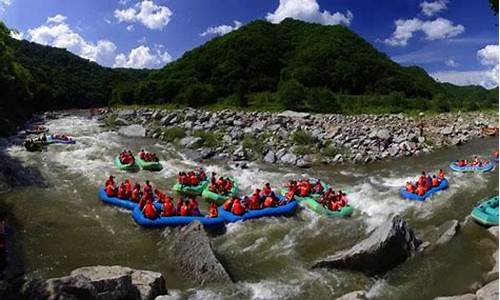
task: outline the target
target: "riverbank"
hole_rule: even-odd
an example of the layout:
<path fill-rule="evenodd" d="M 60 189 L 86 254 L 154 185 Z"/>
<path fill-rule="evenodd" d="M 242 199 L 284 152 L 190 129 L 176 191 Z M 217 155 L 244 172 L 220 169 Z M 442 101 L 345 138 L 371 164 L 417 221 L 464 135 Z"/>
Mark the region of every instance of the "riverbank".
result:
<path fill-rule="evenodd" d="M 187 108 L 174 110 L 147 108 L 130 109 L 124 108 L 109 108 L 101 110 L 101 118 L 111 127 L 121 127 L 136 124 L 142 126 L 144 135 L 193 150 L 188 152 L 202 159 L 214 159 L 238 161 L 262 161 L 268 163 L 307 167 L 322 164 L 338 164 L 348 162 L 358 164 L 365 164 L 370 162 L 418 155 L 465 143 L 473 139 L 486 137 L 483 128 L 498 127 L 498 114 L 478 112 L 410 116 L 401 114 L 389 115 L 355 115 L 315 114 L 287 111 L 278 113 L 264 112 L 244 112 L 225 110 L 214 112 Z M 135 127 L 135 131 L 142 135 L 140 127 Z"/>

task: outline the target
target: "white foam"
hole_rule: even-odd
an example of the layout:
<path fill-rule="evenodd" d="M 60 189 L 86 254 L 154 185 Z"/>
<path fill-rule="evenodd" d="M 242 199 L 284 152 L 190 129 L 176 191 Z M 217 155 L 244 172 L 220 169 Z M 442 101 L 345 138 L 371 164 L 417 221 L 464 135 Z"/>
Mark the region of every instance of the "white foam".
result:
<path fill-rule="evenodd" d="M 252 283 L 248 282 L 241 283 L 242 289 L 246 290 L 246 292 L 250 298 L 255 300 L 278 299 L 287 299 L 292 297 L 300 293 L 302 284 L 297 283 L 299 282 L 291 283 L 285 283 L 276 281 L 266 280 L 261 281 Z"/>

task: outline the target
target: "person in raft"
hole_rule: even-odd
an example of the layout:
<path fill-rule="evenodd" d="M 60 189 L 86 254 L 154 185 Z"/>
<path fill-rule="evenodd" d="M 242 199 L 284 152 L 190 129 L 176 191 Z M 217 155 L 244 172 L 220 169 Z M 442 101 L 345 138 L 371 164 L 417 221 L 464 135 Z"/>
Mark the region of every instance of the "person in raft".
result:
<path fill-rule="evenodd" d="M 143 160 L 147 162 L 158 162 L 159 160 L 156 155 L 155 153 L 147 152 L 143 149 L 141 149 L 139 153 L 139 157 Z"/>
<path fill-rule="evenodd" d="M 494 157 L 498 159 L 499 157 L 499 151 L 497 148 L 493 153 Z"/>
<path fill-rule="evenodd" d="M 226 200 L 226 201 L 223 205 L 223 209 L 230 212 L 235 215 L 241 216 L 242 215 L 246 212 L 246 209 L 241 202 L 240 198 L 234 196 Z"/>
<path fill-rule="evenodd" d="M 214 181 L 215 173 L 212 173 L 212 176 L 211 183 L 209 186 L 209 190 L 220 195 L 224 195 L 226 194 L 232 189 L 233 185 L 232 181 L 228 178 L 220 177 L 213 183 Z"/>
<path fill-rule="evenodd" d="M 159 214 L 156 209 L 153 203 L 153 200 L 149 198 L 148 198 L 143 208 L 142 207 L 142 212 L 145 217 L 149 219 L 155 219 L 159 217 Z"/>
<path fill-rule="evenodd" d="M 329 210 L 334 211 L 340 210 L 342 208 L 347 205 L 347 198 L 345 193 L 343 193 L 340 189 L 337 194 L 332 188 L 328 188 L 320 197 L 318 201 L 321 205 Z"/>
<path fill-rule="evenodd" d="M 119 155 L 119 159 L 122 164 L 132 164 L 134 161 L 134 157 L 132 152 L 130 151 L 132 150 L 123 150 Z"/>
<path fill-rule="evenodd" d="M 474 156 L 474 158 L 472 162 L 470 162 L 467 160 L 456 160 L 454 164 L 460 167 L 473 166 L 480 167 L 488 163 L 488 160 L 482 160 L 482 161 L 477 157 L 479 156 Z"/>
<path fill-rule="evenodd" d="M 319 180 L 316 181 L 320 184 L 316 183 L 314 187 L 309 179 L 302 179 L 297 182 L 292 180 L 288 182 L 288 186 L 289 192 L 293 191 L 294 195 L 297 195 L 302 197 L 306 197 L 310 195 L 313 192 L 314 188 L 319 189 L 317 190 L 322 190 L 323 188 Z"/>
<path fill-rule="evenodd" d="M 142 194 L 143 194 L 141 190 L 140 184 L 136 183 L 133 188 L 131 193 L 131 197 L 130 199 L 134 202 L 139 203 L 140 199 L 142 198 Z"/>
<path fill-rule="evenodd" d="M 108 176 L 110 177 L 106 180 L 105 187 L 105 191 L 107 196 L 110 197 L 115 197 L 117 192 L 117 189 L 114 180 L 115 177 L 113 176 Z"/>
<path fill-rule="evenodd" d="M 179 172 L 177 176 L 178 182 L 180 184 L 186 186 L 197 186 L 199 185 L 201 181 L 205 181 L 206 177 L 206 175 L 201 168 L 199 169 L 203 172 L 199 172 L 191 171 L 187 173 L 185 172 Z"/>
<path fill-rule="evenodd" d="M 440 169 L 437 175 L 429 176 L 431 175 L 427 176 L 424 170 L 415 185 L 409 181 L 406 184 L 406 190 L 407 192 L 415 194 L 419 196 L 424 196 L 427 191 L 432 188 L 439 186 L 442 180 L 445 179 L 445 175 L 444 170 Z"/>

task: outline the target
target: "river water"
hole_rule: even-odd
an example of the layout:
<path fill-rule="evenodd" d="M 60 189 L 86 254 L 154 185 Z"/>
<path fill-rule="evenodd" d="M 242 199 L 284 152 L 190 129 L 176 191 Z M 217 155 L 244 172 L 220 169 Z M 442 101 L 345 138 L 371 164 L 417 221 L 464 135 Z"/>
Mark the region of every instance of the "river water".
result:
<path fill-rule="evenodd" d="M 168 191 L 173 186 L 177 172 L 195 167 L 197 163 L 186 158 L 181 152 L 153 139 L 124 137 L 102 126 L 100 122 L 82 112 L 44 123 L 53 133 L 71 133 L 78 141 L 76 145 L 51 145 L 45 153 L 28 153 L 19 145 L 8 145 L 7 153 L 26 167 L 36 168 L 46 185 L 28 185 L 0 195 L 0 204 L 8 206 L 15 222 L 22 259 L 30 275 L 46 278 L 65 275 L 75 268 L 86 265 L 120 265 L 163 272 L 173 299 L 330 299 L 354 290 L 369 290 L 369 295 L 377 299 L 431 299 L 436 296 L 465 293 L 494 266 L 492 256 L 498 247 L 485 228 L 469 221 L 451 241 L 426 254 L 418 255 L 383 276 L 369 277 L 357 272 L 333 270 L 310 269 L 313 262 L 337 251 L 351 246 L 368 235 L 379 224 L 395 213 L 403 216 L 424 240 L 427 232 L 450 219 L 464 220 L 478 200 L 498 193 L 498 170 L 485 174 L 454 174 L 446 167 L 452 160 L 477 154 L 486 157 L 499 146 L 496 138 L 475 140 L 465 145 L 411 158 L 359 166 L 348 165 L 301 169 L 251 163 L 248 169 L 241 170 L 224 162 L 205 162 L 206 170 L 234 176 L 245 194 L 268 180 L 274 186 L 280 186 L 288 179 L 304 175 L 318 177 L 350 192 L 349 200 L 356 210 L 350 219 L 327 219 L 304 210 L 289 218 L 270 218 L 228 225 L 225 234 L 212 235 L 212 246 L 236 282 L 234 287 L 222 286 L 198 287 L 177 277 L 169 246 L 178 229 L 146 230 L 136 225 L 128 212 L 101 203 L 97 197 L 97 189 L 111 173 L 120 181 L 127 177 L 142 181 L 148 178 L 155 187 Z M 399 199 L 398 190 L 408 180 L 415 179 L 421 170 L 436 172 L 440 167 L 447 171 L 450 181 L 450 188 L 423 203 Z M 165 168 L 160 172 L 123 173 L 114 167 L 113 158 L 122 148 L 130 148 L 136 152 L 141 148 L 157 152 Z"/>

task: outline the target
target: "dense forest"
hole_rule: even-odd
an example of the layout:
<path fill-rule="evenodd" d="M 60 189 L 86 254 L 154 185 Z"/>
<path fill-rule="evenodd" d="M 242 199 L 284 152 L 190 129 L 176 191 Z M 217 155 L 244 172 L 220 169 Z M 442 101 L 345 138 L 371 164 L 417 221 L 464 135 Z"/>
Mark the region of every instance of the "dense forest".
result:
<path fill-rule="evenodd" d="M 478 86 L 457 87 L 451 84 L 438 83 L 421 68 L 400 66 L 346 27 L 318 25 L 290 19 L 286 19 L 278 25 L 263 21 L 254 21 L 236 31 L 214 39 L 199 47 L 187 52 L 180 58 L 157 71 L 107 68 L 77 56 L 65 50 L 13 39 L 8 28 L 0 21 L 0 134 L 10 131 L 15 125 L 33 112 L 51 109 L 82 108 L 112 104 L 166 104 L 178 106 L 206 106 L 218 108 L 234 107 L 251 109 L 272 110 L 290 109 L 305 111 L 346 113 L 427 111 L 474 110 L 498 107 L 498 88 L 491 90 Z"/>
<path fill-rule="evenodd" d="M 411 110 L 432 110 L 441 112 L 456 109 L 484 109 L 497 105 L 498 90 L 491 92 L 481 87 L 462 88 L 436 82 L 423 69 L 416 67 L 402 67 L 344 26 L 326 26 L 288 19 L 276 25 L 265 21 L 255 21 L 227 35 L 216 38 L 197 48 L 185 53 L 180 59 L 149 75 L 147 79 L 136 84 L 119 87 L 114 91 L 112 101 L 116 103 L 171 103 L 179 105 L 199 106 L 212 105 L 223 107 L 232 106 L 271 109 L 288 109 L 309 111 L 354 113 L 369 112 L 399 112 Z"/>

